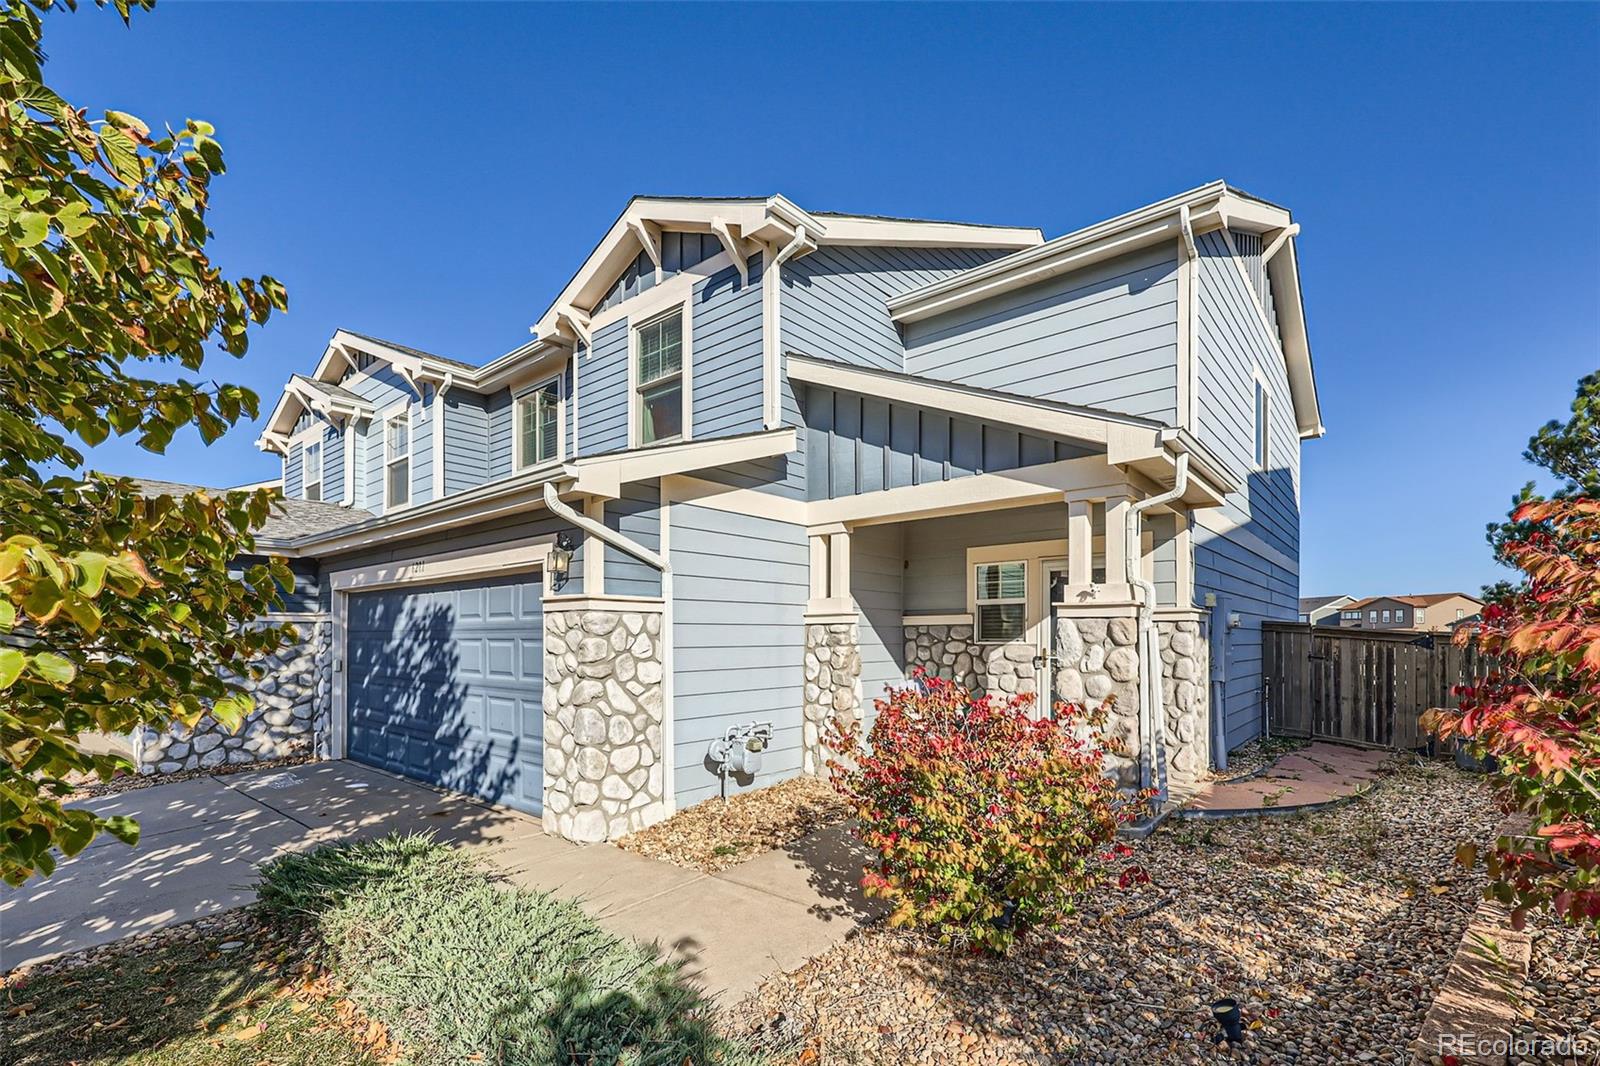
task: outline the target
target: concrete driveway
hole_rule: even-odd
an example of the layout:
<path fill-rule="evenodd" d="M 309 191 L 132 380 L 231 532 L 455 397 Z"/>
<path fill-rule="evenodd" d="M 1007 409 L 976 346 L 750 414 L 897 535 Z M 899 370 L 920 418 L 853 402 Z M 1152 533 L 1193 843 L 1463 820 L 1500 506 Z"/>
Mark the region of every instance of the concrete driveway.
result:
<path fill-rule="evenodd" d="M 538 819 L 437 791 L 346 760 L 214 777 L 202 777 L 105 796 L 81 804 L 100 813 L 129 815 L 141 823 L 141 840 L 133 849 L 104 834 L 81 854 L 62 862 L 54 876 L 0 891 L 0 970 L 252 902 L 258 866 L 277 855 L 330 842 L 376 836 L 395 830 L 431 830 L 439 837 L 460 844 L 525 845 L 529 863 L 577 848 L 544 834 Z"/>
<path fill-rule="evenodd" d="M 875 910 L 855 888 L 864 856 L 842 827 L 828 829 L 713 876 L 672 866 L 606 845 L 580 846 L 544 834 L 538 819 L 396 777 L 354 762 L 341 761 L 188 780 L 124 792 L 83 804 L 102 813 L 130 815 L 142 824 L 141 840 L 134 849 L 105 836 L 46 878 L 0 890 L 0 971 L 253 902 L 259 866 L 278 854 L 399 831 L 427 831 L 452 844 L 476 847 L 516 885 L 575 897 L 600 924 L 617 934 L 656 943 L 708 989 L 730 1001 L 753 989 L 765 975 L 795 968 L 839 941 Z"/>

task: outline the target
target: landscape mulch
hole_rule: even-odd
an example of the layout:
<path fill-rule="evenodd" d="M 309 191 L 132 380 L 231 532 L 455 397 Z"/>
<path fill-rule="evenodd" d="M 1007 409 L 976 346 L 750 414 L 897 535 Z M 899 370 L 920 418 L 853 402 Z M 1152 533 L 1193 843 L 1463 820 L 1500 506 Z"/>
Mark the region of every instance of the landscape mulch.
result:
<path fill-rule="evenodd" d="M 715 873 L 797 840 L 822 827 L 843 821 L 850 816 L 850 809 L 827 782 L 802 775 L 769 787 L 731 797 L 726 803 L 716 797 L 680 811 L 663 822 L 617 841 L 619 847 L 682 867 Z"/>
<path fill-rule="evenodd" d="M 1487 845 L 1500 818 L 1484 779 L 1436 763 L 1399 766 L 1366 797 L 1337 809 L 1307 815 L 1215 823 L 1171 823 L 1137 846 L 1132 860 L 1150 873 L 1150 884 L 1098 892 L 1058 928 L 1022 944 L 1007 958 L 974 955 L 965 945 L 940 946 L 924 936 L 873 926 L 792 974 L 773 977 L 735 1009 L 729 1022 L 774 1043 L 799 1039 L 809 1048 L 804 1061 L 926 1063 L 1202 1063 L 1227 1058 L 1213 1043 L 1212 1001 L 1225 996 L 1239 999 L 1248 1029 L 1240 1060 L 1261 1063 L 1408 1062 L 1410 1047 L 1480 897 L 1483 873 L 1454 863 L 1455 848 L 1466 839 Z"/>
<path fill-rule="evenodd" d="M 1512 1061 L 1587 1066 L 1600 1063 L 1600 942 L 1542 912 L 1530 918 L 1527 927 L 1532 934 L 1529 971 L 1519 1004 L 1521 1020 L 1514 1033 L 1520 1052 Z"/>

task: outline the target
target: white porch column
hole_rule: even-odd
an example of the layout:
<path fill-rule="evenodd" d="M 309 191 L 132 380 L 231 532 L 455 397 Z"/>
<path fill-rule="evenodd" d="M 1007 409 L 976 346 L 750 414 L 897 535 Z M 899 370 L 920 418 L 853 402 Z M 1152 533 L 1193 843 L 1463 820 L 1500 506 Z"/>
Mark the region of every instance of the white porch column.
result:
<path fill-rule="evenodd" d="M 1068 510 L 1068 584 L 1074 586 L 1086 586 L 1092 584 L 1093 526 L 1090 500 L 1075 498 L 1069 494 L 1067 498 Z"/>
<path fill-rule="evenodd" d="M 583 548 L 583 593 L 587 596 L 598 596 L 604 594 L 604 580 L 605 546 L 598 537 L 586 536 Z M 604 522 L 605 501 L 599 497 L 591 496 L 585 500 L 583 511 L 585 516 L 597 522 Z"/>
<path fill-rule="evenodd" d="M 1110 585 L 1127 585 L 1126 555 L 1126 529 L 1132 500 L 1126 496 L 1108 496 L 1105 501 L 1104 513 L 1105 517 L 1105 584 Z"/>

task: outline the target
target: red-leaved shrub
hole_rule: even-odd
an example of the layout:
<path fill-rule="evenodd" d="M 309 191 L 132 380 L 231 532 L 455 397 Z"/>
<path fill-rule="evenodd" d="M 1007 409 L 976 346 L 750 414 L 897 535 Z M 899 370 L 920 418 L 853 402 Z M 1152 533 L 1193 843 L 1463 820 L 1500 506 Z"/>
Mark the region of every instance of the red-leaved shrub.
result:
<path fill-rule="evenodd" d="M 918 672 L 917 683 L 876 702 L 877 716 L 869 735 L 835 726 L 826 741 L 836 756 L 829 760 L 834 786 L 855 809 L 861 839 L 880 856 L 861 881 L 868 895 L 891 902 L 890 925 L 931 928 L 945 939 L 960 931 L 992 950 L 1004 952 L 1019 935 L 1069 913 L 1080 894 L 1112 878 L 1111 862 L 1130 853 L 1114 841 L 1118 826 L 1142 814 L 1146 797 L 1121 795 L 1102 764 L 1107 748 L 1099 731 L 1111 704 L 1090 713 L 1058 703 L 1055 718 L 1032 718 L 1032 696 L 974 698 L 963 686 Z M 1139 870 L 1124 870 L 1120 882 L 1140 879 Z"/>

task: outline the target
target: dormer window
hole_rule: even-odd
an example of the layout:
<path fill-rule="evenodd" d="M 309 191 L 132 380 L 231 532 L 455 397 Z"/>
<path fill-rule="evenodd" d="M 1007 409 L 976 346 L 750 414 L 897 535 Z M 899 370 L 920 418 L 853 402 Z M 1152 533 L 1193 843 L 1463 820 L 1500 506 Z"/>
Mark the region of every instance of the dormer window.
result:
<path fill-rule="evenodd" d="M 552 380 L 534 390 L 519 397 L 516 406 L 518 447 L 517 463 L 519 470 L 560 459 L 562 407 L 558 380 Z"/>
<path fill-rule="evenodd" d="M 403 410 L 385 420 L 386 491 L 385 506 L 390 509 L 406 506 L 409 502 L 411 444 L 408 412 Z"/>
<path fill-rule="evenodd" d="M 322 446 L 320 442 L 307 444 L 303 450 L 302 469 L 302 494 L 304 499 L 310 501 L 321 501 L 323 481 Z"/>
<path fill-rule="evenodd" d="M 684 357 L 683 312 L 680 307 L 635 329 L 635 437 L 638 444 L 649 445 L 683 437 L 685 397 L 683 374 Z"/>

